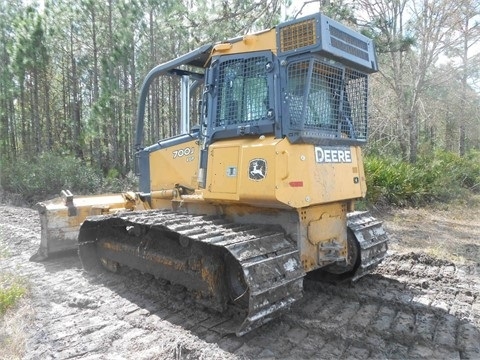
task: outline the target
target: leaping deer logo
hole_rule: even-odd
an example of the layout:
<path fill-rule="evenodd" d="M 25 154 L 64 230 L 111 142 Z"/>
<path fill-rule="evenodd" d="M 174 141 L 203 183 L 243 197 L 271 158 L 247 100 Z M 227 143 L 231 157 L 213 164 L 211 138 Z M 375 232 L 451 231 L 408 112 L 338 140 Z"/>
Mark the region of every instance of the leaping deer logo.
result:
<path fill-rule="evenodd" d="M 249 177 L 251 180 L 258 181 L 263 180 L 266 176 L 267 164 L 265 160 L 263 159 L 254 159 L 250 161 L 249 166 Z"/>

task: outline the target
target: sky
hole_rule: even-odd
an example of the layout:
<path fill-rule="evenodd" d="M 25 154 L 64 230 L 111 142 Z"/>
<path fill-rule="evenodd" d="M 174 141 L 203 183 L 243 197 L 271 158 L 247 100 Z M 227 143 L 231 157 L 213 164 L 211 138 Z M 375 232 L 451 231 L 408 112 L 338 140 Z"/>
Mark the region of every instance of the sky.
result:
<path fill-rule="evenodd" d="M 306 1 L 292 1 L 292 5 L 287 7 L 288 6 L 282 6 L 282 20 L 284 20 L 288 14 L 290 17 L 298 14 L 297 18 L 298 17 L 302 17 L 319 11 L 319 0 L 308 0 Z"/>

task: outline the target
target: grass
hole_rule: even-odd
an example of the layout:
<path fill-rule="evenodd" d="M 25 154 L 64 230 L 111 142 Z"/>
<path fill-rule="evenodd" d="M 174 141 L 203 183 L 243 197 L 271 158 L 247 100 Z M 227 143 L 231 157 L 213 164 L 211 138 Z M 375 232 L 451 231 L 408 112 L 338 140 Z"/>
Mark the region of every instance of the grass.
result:
<path fill-rule="evenodd" d="M 14 307 L 6 311 L 6 313 L 0 316 L 0 360 L 5 360 L 22 359 L 25 353 L 25 345 L 27 338 L 26 328 L 32 323 L 35 312 L 28 299 L 28 297 L 24 296 L 18 300 Z"/>
<path fill-rule="evenodd" d="M 17 303 L 23 296 L 27 294 L 27 287 L 24 279 L 20 277 L 7 273 L 0 273 L 0 316 L 4 315 L 8 309 L 14 307 Z"/>
<path fill-rule="evenodd" d="M 8 309 L 14 307 L 18 300 L 24 296 L 27 292 L 27 288 L 26 281 L 22 278 L 11 273 L 5 272 L 0 272 L 0 319 L 5 313 Z M 9 257 L 9 253 L 8 249 L 4 244 L 0 243 L 0 260 Z M 0 228 L 0 235 L 3 236 L 2 228 Z"/>
<path fill-rule="evenodd" d="M 30 323 L 34 312 L 31 306 L 28 298 L 29 290 L 28 280 L 23 277 L 4 271 L 0 273 L 0 360 L 7 359 L 21 359 L 24 353 L 26 337 L 25 332 L 26 323 Z M 0 241 L 0 261 L 9 257 L 10 253 L 5 245 Z M 0 226 L 0 239 L 4 236 Z"/>

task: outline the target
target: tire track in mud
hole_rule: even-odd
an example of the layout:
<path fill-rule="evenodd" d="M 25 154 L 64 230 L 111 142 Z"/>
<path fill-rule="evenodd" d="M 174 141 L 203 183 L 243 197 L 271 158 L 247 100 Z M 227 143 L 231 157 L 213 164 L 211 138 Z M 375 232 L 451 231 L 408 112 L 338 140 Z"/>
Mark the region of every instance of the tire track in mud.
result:
<path fill-rule="evenodd" d="M 393 254 L 377 269 L 376 274 L 361 279 L 356 285 L 344 284 L 331 284 L 306 281 L 306 296 L 304 300 L 314 309 L 302 310 L 287 315 L 292 321 L 331 338 L 343 338 L 348 348 L 341 356 L 361 353 L 366 357 L 450 359 L 480 358 L 480 340 L 478 307 L 480 288 L 477 283 L 461 283 L 466 273 L 471 273 L 473 281 L 476 271 L 475 267 L 456 269 L 454 265 L 446 261 L 436 260 L 424 255 L 420 256 L 414 253 L 401 255 Z M 308 316 L 316 312 L 317 316 L 313 318 Z"/>
<path fill-rule="evenodd" d="M 9 257 L 0 260 L 0 270 L 13 272 L 28 278 L 31 284 L 31 300 L 36 312 L 34 323 L 24 330 L 29 334 L 24 359 L 75 359 L 185 359 L 280 358 L 297 359 L 342 358 L 357 359 L 380 358 L 420 358 L 471 359 L 480 358 L 480 290 L 478 269 L 472 266 L 457 267 L 452 263 L 417 254 L 391 254 L 375 273 L 361 279 L 355 284 L 334 284 L 305 280 L 305 295 L 287 314 L 240 338 L 224 332 L 230 318 L 196 305 L 185 288 L 124 268 L 117 274 L 108 273 L 90 274 L 83 271 L 77 256 L 72 254 L 37 263 L 27 261 L 39 246 L 40 228 L 36 212 L 29 209 L 0 206 L 0 237 L 2 247 L 8 247 Z"/>

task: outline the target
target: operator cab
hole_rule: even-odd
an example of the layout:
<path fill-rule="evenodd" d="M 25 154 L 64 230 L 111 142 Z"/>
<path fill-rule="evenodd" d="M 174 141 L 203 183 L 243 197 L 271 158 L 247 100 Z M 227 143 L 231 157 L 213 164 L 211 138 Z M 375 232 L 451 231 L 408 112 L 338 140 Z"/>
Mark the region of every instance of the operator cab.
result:
<path fill-rule="evenodd" d="M 265 50 L 213 56 L 205 77 L 205 93 L 204 134 L 208 144 L 220 139 L 240 136 L 273 134 L 277 138 L 288 138 L 291 143 L 307 143 L 319 145 L 362 145 L 367 140 L 367 110 L 368 74 L 377 71 L 377 65 L 371 40 L 318 13 L 317 15 L 291 21 L 278 26 L 276 30 L 277 42 L 276 52 Z"/>

